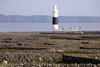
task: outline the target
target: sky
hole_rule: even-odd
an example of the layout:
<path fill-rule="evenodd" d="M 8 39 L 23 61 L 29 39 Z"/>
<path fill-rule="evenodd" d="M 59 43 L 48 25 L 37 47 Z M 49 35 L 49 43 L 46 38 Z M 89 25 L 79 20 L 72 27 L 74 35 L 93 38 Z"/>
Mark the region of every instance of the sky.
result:
<path fill-rule="evenodd" d="M 59 12 L 59 16 L 94 16 L 98 17 L 99 16 L 100 18 L 100 0 L 0 0 L 0 14 L 9 15 L 23 15 L 27 16 L 36 15 L 46 15 L 51 16 L 53 15 L 52 13 L 54 4 L 55 5 L 57 5 L 57 8 Z"/>

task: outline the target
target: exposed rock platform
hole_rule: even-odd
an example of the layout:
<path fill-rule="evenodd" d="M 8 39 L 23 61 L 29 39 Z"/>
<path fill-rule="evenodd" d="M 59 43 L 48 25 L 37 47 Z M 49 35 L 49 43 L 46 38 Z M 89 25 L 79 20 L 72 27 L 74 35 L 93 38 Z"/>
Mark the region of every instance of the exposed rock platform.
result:
<path fill-rule="evenodd" d="M 100 36 L 99 32 L 98 34 L 92 32 L 92 35 L 89 31 L 89 33 L 80 34 L 74 33 L 55 33 L 35 32 L 21 33 L 17 33 L 11 32 L 13 33 L 0 33 L 0 63 L 2 64 L 5 60 L 9 63 L 28 63 L 33 64 L 42 63 L 46 64 L 47 63 L 51 64 L 54 63 L 54 64 L 58 61 L 59 64 L 59 61 L 63 61 L 64 64 L 76 64 L 82 64 L 80 63 L 86 64 L 90 64 L 88 63 L 95 64 L 100 64 Z M 88 61 L 83 63 L 84 62 L 79 63 L 77 62 L 84 60 L 85 62 L 84 58 L 85 59 Z M 92 62 L 88 62 L 90 58 Z M 70 59 L 68 58 L 72 58 L 72 60 Z"/>

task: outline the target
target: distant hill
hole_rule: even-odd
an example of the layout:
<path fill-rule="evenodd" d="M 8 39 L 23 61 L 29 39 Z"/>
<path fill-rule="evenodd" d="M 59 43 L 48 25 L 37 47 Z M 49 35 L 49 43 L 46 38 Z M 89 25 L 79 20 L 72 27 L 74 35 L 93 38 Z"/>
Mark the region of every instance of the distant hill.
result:
<path fill-rule="evenodd" d="M 40 15 L 27 16 L 15 15 L 6 15 L 0 14 L 0 23 L 52 23 L 52 16 Z M 59 16 L 58 18 L 58 22 L 61 23 L 100 23 L 100 17 L 84 16 Z"/>

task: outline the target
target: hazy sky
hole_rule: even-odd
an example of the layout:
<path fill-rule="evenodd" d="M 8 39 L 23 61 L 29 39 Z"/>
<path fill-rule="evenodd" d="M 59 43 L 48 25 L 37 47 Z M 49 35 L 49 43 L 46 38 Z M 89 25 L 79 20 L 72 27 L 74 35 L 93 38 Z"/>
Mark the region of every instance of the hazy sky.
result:
<path fill-rule="evenodd" d="M 59 11 L 59 16 L 100 16 L 100 0 L 0 0 L 0 14 L 9 15 L 24 15 L 28 16 L 33 15 L 48 15 L 52 16 L 53 7 L 55 4 L 59 7 L 57 7 Z"/>

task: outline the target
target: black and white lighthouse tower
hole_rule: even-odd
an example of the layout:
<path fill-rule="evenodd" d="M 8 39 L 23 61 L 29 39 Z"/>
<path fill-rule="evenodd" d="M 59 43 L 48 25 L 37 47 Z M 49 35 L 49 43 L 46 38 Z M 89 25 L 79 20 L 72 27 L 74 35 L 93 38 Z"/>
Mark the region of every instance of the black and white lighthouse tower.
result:
<path fill-rule="evenodd" d="M 53 10 L 53 22 L 52 20 L 53 24 L 53 31 L 57 30 L 58 28 L 58 12 L 57 7 L 58 6 L 54 5 Z"/>

